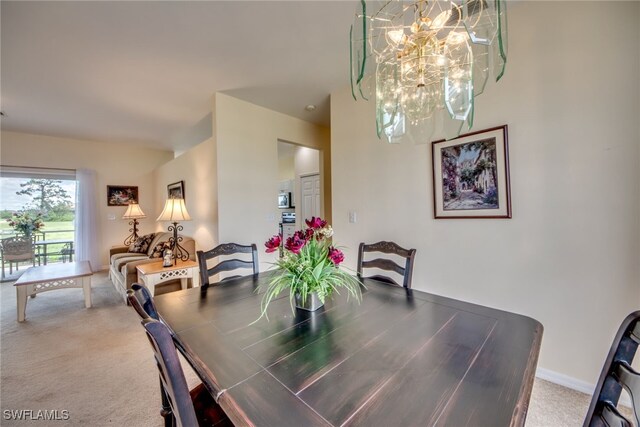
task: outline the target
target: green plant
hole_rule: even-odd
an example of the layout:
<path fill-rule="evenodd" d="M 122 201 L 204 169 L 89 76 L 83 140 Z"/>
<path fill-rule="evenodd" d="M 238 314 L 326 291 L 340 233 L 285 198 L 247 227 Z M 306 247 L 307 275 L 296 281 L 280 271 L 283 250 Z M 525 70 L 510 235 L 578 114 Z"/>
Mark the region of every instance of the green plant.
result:
<path fill-rule="evenodd" d="M 284 256 L 274 263 L 276 267 L 274 275 L 267 285 L 261 306 L 261 316 L 267 317 L 267 309 L 270 302 L 282 292 L 289 289 L 290 293 L 289 297 L 292 310 L 294 310 L 295 295 L 300 294 L 302 301 L 306 301 L 310 294 L 315 292 L 322 303 L 335 292 L 339 294 L 339 288 L 344 288 L 348 294 L 359 301 L 361 297 L 360 281 L 354 276 L 343 269 L 339 269 L 339 265 L 344 259 L 343 252 L 332 246 L 329 240 L 333 233 L 331 226 L 321 219 L 314 217 L 306 222 L 308 229 L 298 231 L 284 243 Z M 279 249 L 282 242 L 281 235 L 277 235 L 265 242 L 266 252 L 274 252 Z"/>

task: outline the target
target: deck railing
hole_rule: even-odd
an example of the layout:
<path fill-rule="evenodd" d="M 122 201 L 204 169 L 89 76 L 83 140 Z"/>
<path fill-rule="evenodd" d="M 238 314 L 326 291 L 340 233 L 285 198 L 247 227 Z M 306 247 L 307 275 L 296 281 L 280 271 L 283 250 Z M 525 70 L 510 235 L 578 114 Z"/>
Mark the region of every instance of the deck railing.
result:
<path fill-rule="evenodd" d="M 36 265 L 40 265 L 63 262 L 72 261 L 74 256 L 74 251 L 73 238 L 65 239 L 61 237 L 61 233 L 74 233 L 73 229 L 69 230 L 61 230 L 41 231 L 34 234 L 34 241 L 35 259 Z M 0 239 L 3 239 L 18 236 L 14 230 L 4 230 L 0 232 Z M 22 264 L 26 267 L 33 262 L 30 260 Z M 52 242 L 50 241 L 64 240 L 60 242 Z M 5 269 L 8 269 L 8 265 L 5 265 Z M 0 261 L 2 257 L 0 250 Z"/>

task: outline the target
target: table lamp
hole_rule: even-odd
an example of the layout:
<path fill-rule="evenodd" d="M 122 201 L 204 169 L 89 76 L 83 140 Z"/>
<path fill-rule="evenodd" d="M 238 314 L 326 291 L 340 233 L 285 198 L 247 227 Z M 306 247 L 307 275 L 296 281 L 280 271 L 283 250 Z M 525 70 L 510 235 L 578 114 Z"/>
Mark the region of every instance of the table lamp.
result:
<path fill-rule="evenodd" d="M 184 199 L 178 198 L 171 198 L 166 200 L 164 208 L 157 221 L 169 221 L 173 223 L 173 225 L 168 227 L 168 231 L 173 233 L 173 237 L 169 239 L 171 245 L 171 249 L 174 257 L 174 265 L 176 265 L 178 259 L 185 261 L 189 259 L 189 252 L 179 244 L 184 239 L 180 236 L 178 236 L 178 232 L 183 230 L 183 227 L 177 223 L 183 221 L 190 221 L 191 218 L 187 211 Z"/>
<path fill-rule="evenodd" d="M 133 243 L 138 237 L 138 219 L 146 218 L 146 216 L 137 203 L 132 203 L 128 205 L 128 206 L 122 218 L 123 219 L 130 219 L 129 225 L 133 227 L 129 229 L 132 234 L 127 237 L 124 241 L 124 245 L 129 245 Z"/>

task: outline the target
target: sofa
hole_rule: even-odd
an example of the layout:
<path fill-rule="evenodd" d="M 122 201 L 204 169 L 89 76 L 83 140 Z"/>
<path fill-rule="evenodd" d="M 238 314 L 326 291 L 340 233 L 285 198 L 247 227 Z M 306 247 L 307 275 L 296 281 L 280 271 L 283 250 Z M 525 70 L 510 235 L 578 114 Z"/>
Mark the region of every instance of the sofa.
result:
<path fill-rule="evenodd" d="M 137 282 L 137 266 L 146 263 L 162 261 L 163 250 L 169 247 L 169 240 L 174 234 L 167 232 L 161 232 L 144 235 L 140 237 L 131 246 L 115 246 L 110 249 L 109 270 L 109 277 L 118 293 L 121 295 L 126 303 L 127 299 L 126 291 L 131 288 L 132 284 Z M 192 260 L 196 259 L 195 241 L 191 238 L 186 236 L 180 236 L 184 239 L 179 244 L 187 250 Z M 160 284 L 156 289 L 156 294 L 172 290 L 171 288 L 180 289 L 180 279 Z"/>

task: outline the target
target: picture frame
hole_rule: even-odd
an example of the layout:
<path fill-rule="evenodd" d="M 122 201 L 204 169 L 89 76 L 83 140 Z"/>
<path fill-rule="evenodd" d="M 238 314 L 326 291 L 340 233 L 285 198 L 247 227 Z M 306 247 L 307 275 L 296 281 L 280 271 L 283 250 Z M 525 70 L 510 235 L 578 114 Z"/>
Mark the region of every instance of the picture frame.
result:
<path fill-rule="evenodd" d="M 177 182 L 169 184 L 167 187 L 167 194 L 168 198 L 172 199 L 179 198 L 184 199 L 185 194 L 184 189 L 184 180 L 183 182 L 182 180 Z"/>
<path fill-rule="evenodd" d="M 462 135 L 452 140 L 440 140 L 432 143 L 434 219 L 491 218 L 512 218 L 511 207 L 510 180 L 508 148 L 508 126 L 504 125 Z"/>
<path fill-rule="evenodd" d="M 138 203 L 139 197 L 138 190 L 138 186 L 127 186 L 111 185 L 107 185 L 107 206 L 127 206 L 132 203 Z"/>

